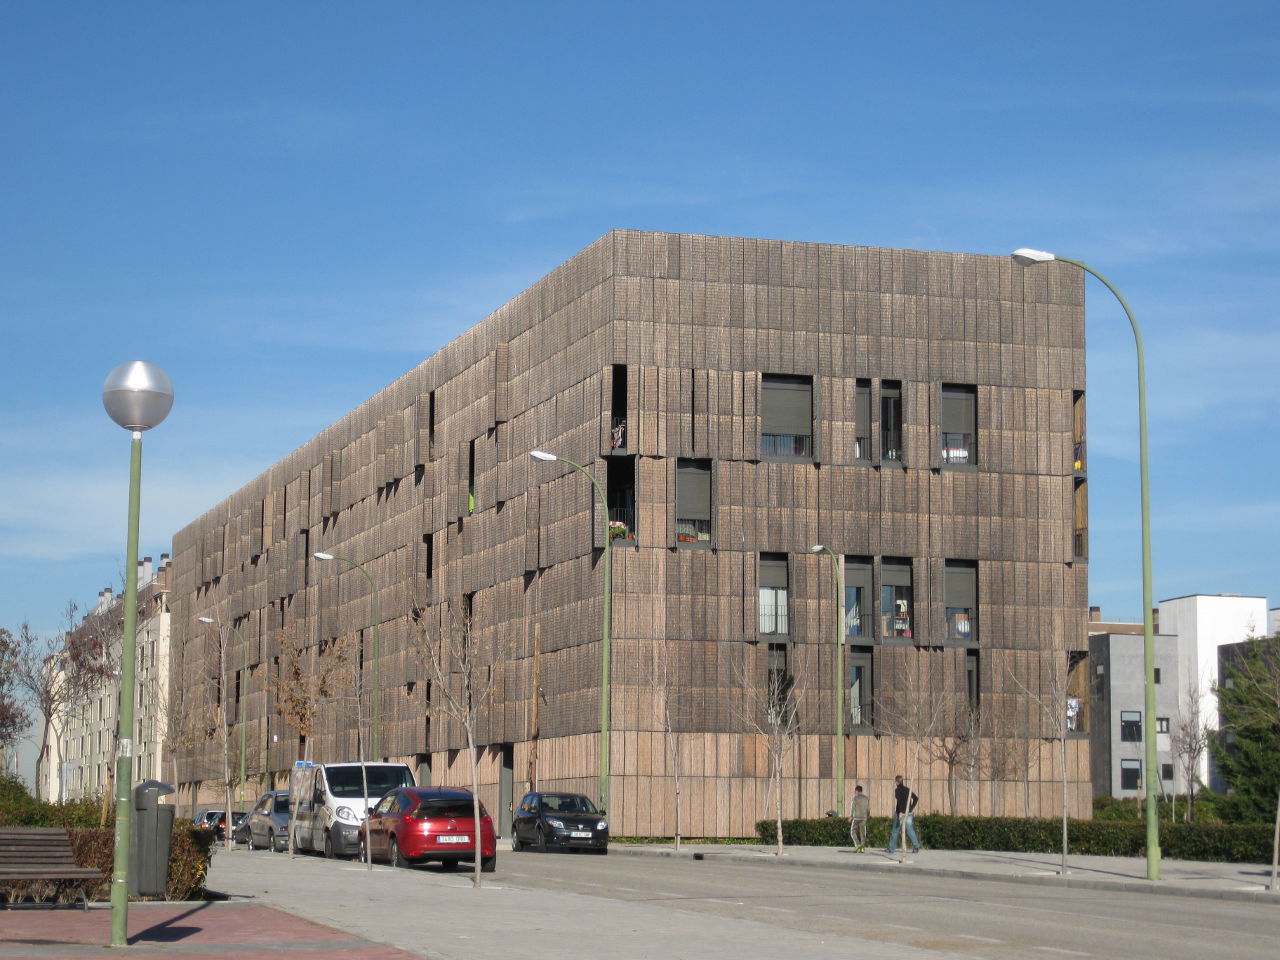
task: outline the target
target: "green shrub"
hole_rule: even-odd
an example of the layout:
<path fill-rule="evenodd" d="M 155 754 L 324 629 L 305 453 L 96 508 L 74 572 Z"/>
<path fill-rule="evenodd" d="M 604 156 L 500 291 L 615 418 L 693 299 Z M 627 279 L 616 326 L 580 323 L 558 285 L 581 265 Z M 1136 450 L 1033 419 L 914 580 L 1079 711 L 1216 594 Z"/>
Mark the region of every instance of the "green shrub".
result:
<path fill-rule="evenodd" d="M 1055 853 L 1061 850 L 1061 819 L 957 817 L 938 814 L 917 815 L 915 825 L 924 847 L 938 849 Z M 1270 863 L 1272 852 L 1272 829 L 1267 825 L 1160 824 L 1160 843 L 1163 855 L 1172 859 L 1256 863 Z M 1144 823 L 1102 819 L 1068 821 L 1070 854 L 1136 857 L 1145 855 L 1146 835 Z M 846 846 L 850 843 L 849 821 L 844 818 L 783 820 L 783 843 L 795 845 Z M 889 818 L 871 818 L 868 825 L 868 845 L 886 847 L 890 828 Z M 755 827 L 761 842 L 776 843 L 775 821 L 762 819 Z"/>

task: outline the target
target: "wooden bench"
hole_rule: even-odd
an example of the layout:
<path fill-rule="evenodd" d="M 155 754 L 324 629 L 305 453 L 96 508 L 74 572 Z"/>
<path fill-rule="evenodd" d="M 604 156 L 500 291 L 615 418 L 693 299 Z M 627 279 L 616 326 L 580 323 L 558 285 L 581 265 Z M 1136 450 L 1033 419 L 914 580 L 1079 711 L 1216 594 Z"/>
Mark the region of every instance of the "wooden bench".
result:
<path fill-rule="evenodd" d="M 88 910 L 88 901 L 85 889 L 87 881 L 98 882 L 104 878 L 99 870 L 79 866 L 75 861 L 69 835 L 62 828 L 0 827 L 0 882 L 46 881 L 76 883 L 84 908 Z"/>

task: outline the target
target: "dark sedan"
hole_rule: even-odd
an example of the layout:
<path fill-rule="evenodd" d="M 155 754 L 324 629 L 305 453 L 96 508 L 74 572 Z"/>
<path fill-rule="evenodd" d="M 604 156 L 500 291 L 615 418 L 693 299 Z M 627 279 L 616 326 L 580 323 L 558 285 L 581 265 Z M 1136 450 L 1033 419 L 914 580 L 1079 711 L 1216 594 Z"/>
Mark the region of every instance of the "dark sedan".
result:
<path fill-rule="evenodd" d="M 287 850 L 290 802 L 289 790 L 267 792 L 261 797 L 255 807 L 245 818 L 236 833 L 237 840 L 247 842 L 250 849 L 264 849 L 280 852 Z"/>
<path fill-rule="evenodd" d="M 592 850 L 601 854 L 608 854 L 609 829 L 604 810 L 598 809 L 587 796 L 568 793 L 528 793 L 513 812 L 512 837 L 512 850 L 519 851 L 531 845 L 544 852 L 552 848 Z"/>

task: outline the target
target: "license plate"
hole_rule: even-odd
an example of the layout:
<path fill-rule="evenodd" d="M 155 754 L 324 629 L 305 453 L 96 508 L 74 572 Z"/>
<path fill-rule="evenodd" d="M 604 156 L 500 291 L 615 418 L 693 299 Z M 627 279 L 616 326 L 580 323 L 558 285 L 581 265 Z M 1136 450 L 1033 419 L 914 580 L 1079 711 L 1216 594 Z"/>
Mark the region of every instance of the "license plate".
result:
<path fill-rule="evenodd" d="M 589 831 L 572 831 L 570 835 L 573 838 L 581 838 L 590 839 L 593 834 Z"/>
<path fill-rule="evenodd" d="M 467 835 L 441 835 L 436 839 L 441 843 L 469 843 L 471 838 Z"/>

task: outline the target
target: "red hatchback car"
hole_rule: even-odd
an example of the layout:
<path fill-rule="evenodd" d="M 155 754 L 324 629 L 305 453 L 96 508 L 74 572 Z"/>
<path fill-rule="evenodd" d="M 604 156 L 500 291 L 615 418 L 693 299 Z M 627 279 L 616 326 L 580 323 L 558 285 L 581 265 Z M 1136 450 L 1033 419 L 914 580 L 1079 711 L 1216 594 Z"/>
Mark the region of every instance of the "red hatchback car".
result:
<path fill-rule="evenodd" d="M 368 835 L 373 859 L 386 861 L 395 866 L 406 867 L 413 863 L 439 861 L 445 869 L 455 868 L 460 861 L 475 862 L 475 826 L 472 794 L 466 790 L 417 787 L 405 787 L 389 791 L 370 813 Z M 496 870 L 496 839 L 492 821 L 482 804 L 480 808 L 481 866 L 483 873 Z M 365 832 L 361 831 L 361 860 L 365 858 Z"/>

